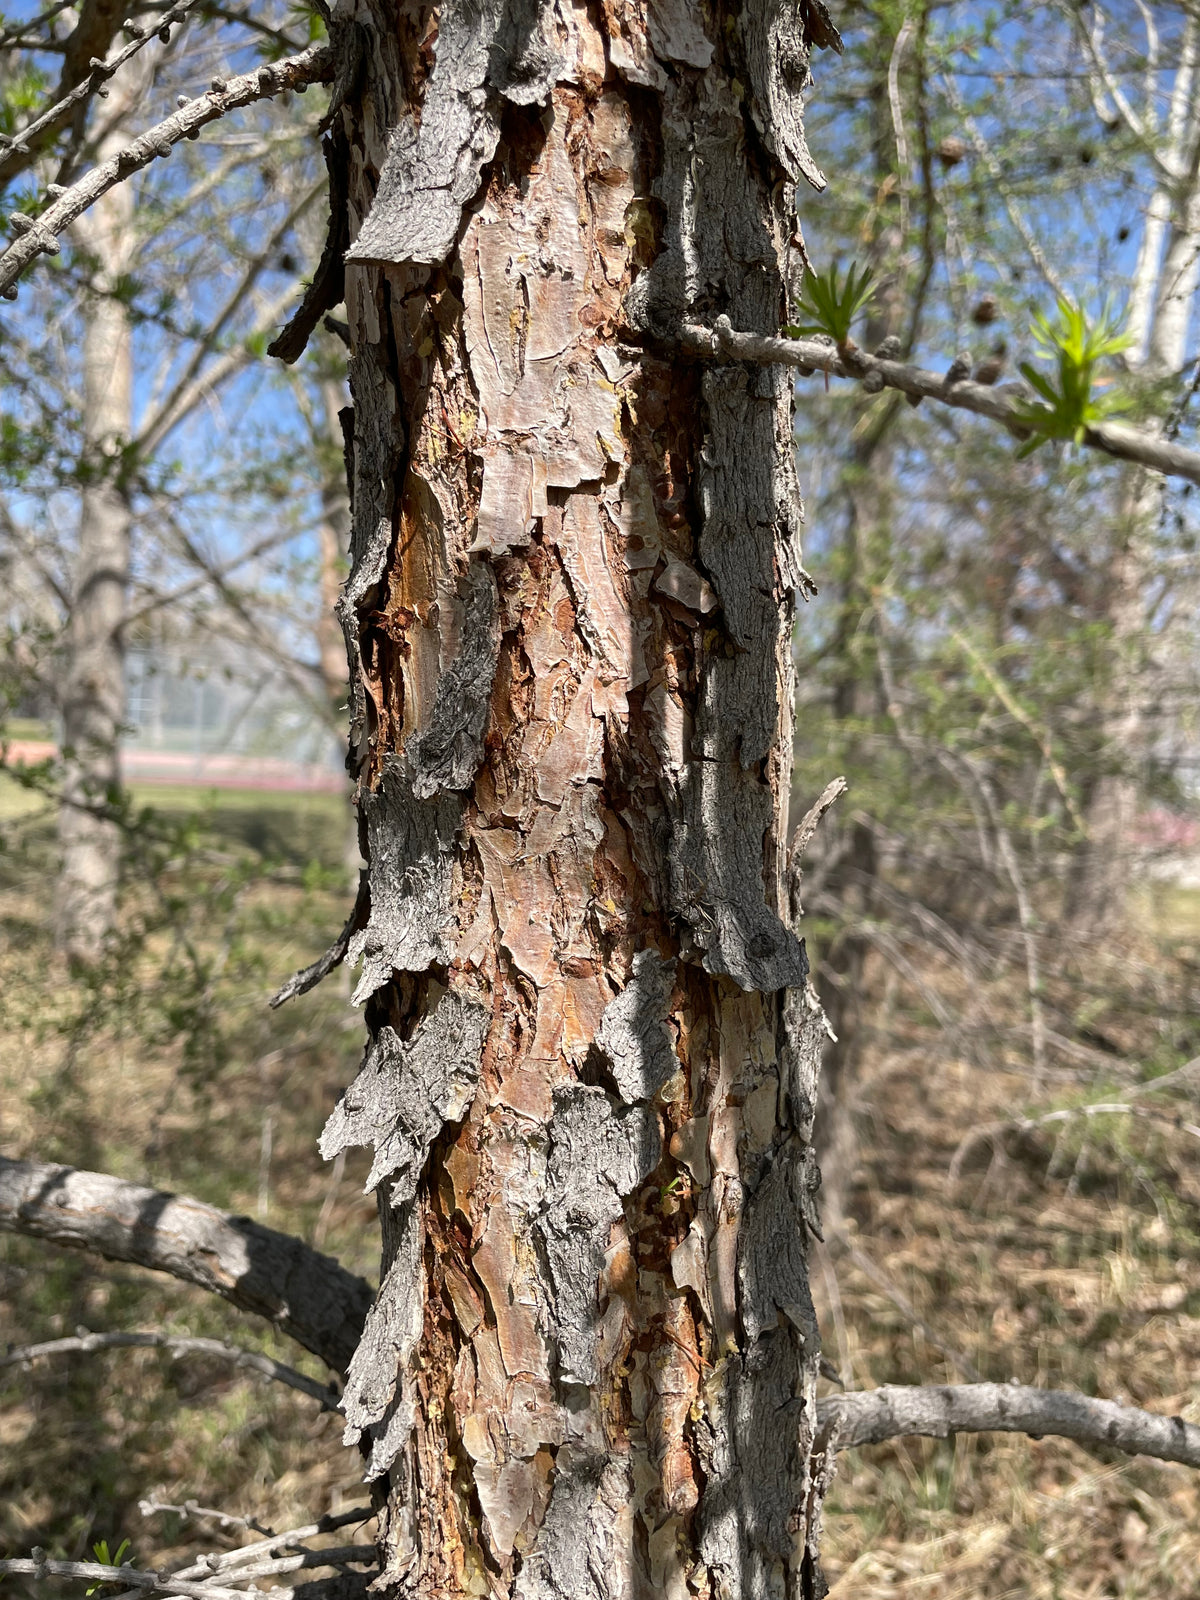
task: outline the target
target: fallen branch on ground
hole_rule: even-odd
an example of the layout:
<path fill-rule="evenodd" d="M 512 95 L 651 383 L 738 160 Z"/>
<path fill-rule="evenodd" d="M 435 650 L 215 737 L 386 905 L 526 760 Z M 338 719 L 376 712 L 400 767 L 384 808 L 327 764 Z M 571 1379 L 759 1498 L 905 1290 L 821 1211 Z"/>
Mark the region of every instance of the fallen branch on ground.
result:
<path fill-rule="evenodd" d="M 184 1196 L 176 1196 L 103 1174 L 0 1157 L 0 1230 L 21 1234 L 160 1271 L 219 1295 L 242 1310 L 264 1317 L 339 1373 L 344 1373 L 358 1341 L 374 1293 L 366 1282 L 299 1239 Z"/>
<path fill-rule="evenodd" d="M 28 1364 L 36 1360 L 69 1353 L 91 1353 L 116 1348 L 156 1348 L 166 1350 L 175 1358 L 191 1354 L 209 1355 L 228 1362 L 236 1367 L 251 1370 L 314 1398 L 327 1410 L 338 1410 L 338 1394 L 332 1386 L 325 1385 L 268 1356 L 208 1338 L 141 1331 L 83 1332 L 72 1336 L 11 1349 L 0 1357 L 0 1368 Z"/>
<path fill-rule="evenodd" d="M 946 375 L 857 351 L 850 366 L 834 344 L 811 338 L 772 337 L 734 329 L 726 317 L 718 317 L 712 329 L 698 324 L 684 324 L 683 341 L 689 350 L 710 360 L 714 357 L 763 365 L 787 365 L 811 372 L 816 370 L 859 381 L 874 373 L 875 381 L 919 400 L 928 398 L 996 420 L 1023 438 L 1031 435 L 1026 403 L 1004 390 L 966 380 L 947 384 Z M 1104 421 L 1086 428 L 1083 443 L 1108 455 L 1200 484 L 1200 453 L 1119 422 Z"/>
<path fill-rule="evenodd" d="M 912 1434 L 944 1439 L 958 1432 L 1019 1432 L 1038 1438 L 1047 1435 L 1069 1438 L 1087 1446 L 1106 1447 L 1200 1468 L 1200 1428 L 1177 1417 L 1166 1417 L 1082 1395 L 1013 1384 L 981 1383 L 939 1386 L 884 1386 L 877 1389 L 828 1397 L 818 1403 L 821 1426 L 837 1425 L 837 1448 L 854 1448 Z"/>

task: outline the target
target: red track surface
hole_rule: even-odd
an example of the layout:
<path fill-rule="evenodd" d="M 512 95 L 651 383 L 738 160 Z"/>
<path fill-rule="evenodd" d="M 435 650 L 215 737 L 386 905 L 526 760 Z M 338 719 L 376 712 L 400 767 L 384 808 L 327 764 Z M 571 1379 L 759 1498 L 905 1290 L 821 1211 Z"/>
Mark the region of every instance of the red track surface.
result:
<path fill-rule="evenodd" d="M 224 754 L 199 754 L 132 749 L 122 752 L 123 775 L 128 781 L 151 785 L 179 785 L 242 790 L 344 793 L 348 780 L 333 769 L 320 765 L 295 763 L 277 759 Z M 48 741 L 12 740 L 6 746 L 7 761 L 12 764 L 37 764 L 57 755 L 57 747 Z"/>

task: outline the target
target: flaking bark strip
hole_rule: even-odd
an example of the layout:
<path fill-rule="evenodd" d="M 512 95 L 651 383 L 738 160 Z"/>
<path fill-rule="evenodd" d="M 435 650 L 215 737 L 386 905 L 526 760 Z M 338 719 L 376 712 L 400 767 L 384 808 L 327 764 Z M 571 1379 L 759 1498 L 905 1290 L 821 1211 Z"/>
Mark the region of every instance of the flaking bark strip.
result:
<path fill-rule="evenodd" d="M 749 103 L 754 123 L 767 148 L 776 156 L 793 181 L 803 177 L 818 191 L 825 189 L 826 179 L 811 156 L 804 131 L 802 94 L 811 82 L 809 59 L 813 42 L 841 50 L 841 40 L 822 5 L 823 19 L 810 15 L 810 8 L 790 0 L 747 0 L 738 18 L 738 31 L 743 50 L 750 89 Z"/>
<path fill-rule="evenodd" d="M 790 388 L 782 372 L 706 372 L 703 377 L 706 434 L 697 465 L 701 562 L 721 602 L 721 625 L 705 635 L 693 759 L 679 776 L 662 775 L 672 836 L 669 849 L 672 911 L 690 928 L 693 950 L 710 974 L 728 976 L 743 989 L 771 992 L 803 985 L 808 969 L 803 946 L 766 898 L 766 844 L 774 822 L 774 802 L 762 769 L 777 745 L 790 668 L 779 660 L 780 617 L 790 611 L 803 571 L 799 546 L 800 508 L 791 458 Z M 663 249 L 625 300 L 633 324 L 660 337 L 705 282 L 718 282 L 747 327 L 777 329 L 781 312 L 780 283 L 760 263 L 778 257 L 780 241 L 746 189 L 742 134 L 719 99 L 693 101 L 690 86 L 671 82 L 664 91 L 664 154 L 655 189 L 671 220 Z"/>
<path fill-rule="evenodd" d="M 798 1333 L 804 1354 L 814 1353 L 820 1348 L 817 1321 L 809 1287 L 806 1241 L 807 1217 L 812 1202 L 806 1189 L 815 1170 L 798 1141 L 787 1144 L 775 1157 L 747 1205 L 741 1233 L 738 1264 L 741 1313 L 744 1332 L 751 1343 L 785 1322 Z"/>
<path fill-rule="evenodd" d="M 618 1109 L 601 1087 L 572 1085 L 555 1093 L 543 1212 L 540 1225 L 554 1289 L 553 1307 L 561 1379 L 568 1383 L 594 1385 L 599 1376 L 596 1342 L 599 1320 L 597 1289 L 611 1227 L 623 1214 L 623 1202 L 658 1165 L 662 1148 L 657 1116 L 645 1103 Z"/>
<path fill-rule="evenodd" d="M 799 1340 L 791 1328 L 780 1328 L 762 1337 L 747 1353 L 729 1358 L 705 1387 L 710 1402 L 696 1428 L 708 1481 L 699 1507 L 702 1556 L 711 1573 L 714 1593 L 736 1596 L 738 1600 L 777 1600 L 781 1596 L 798 1594 L 808 1600 L 811 1592 L 795 1586 L 796 1542 L 809 1485 L 808 1461 L 817 1409 Z"/>
<path fill-rule="evenodd" d="M 445 261 L 457 237 L 465 210 L 477 194 L 483 169 L 494 155 L 499 137 L 502 100 L 521 105 L 545 102 L 562 66 L 552 27 L 553 6 L 534 0 L 448 0 L 439 14 L 434 66 L 427 81 L 419 119 L 411 114 L 392 131 L 374 203 L 347 257 L 349 261 L 432 265 Z"/>
<path fill-rule="evenodd" d="M 446 935 L 454 924 L 453 875 L 456 839 L 461 820 L 463 802 L 456 795 L 444 794 L 421 800 L 414 794 L 410 763 L 405 757 L 388 756 L 385 762 L 378 789 L 360 794 L 360 813 L 365 816 L 371 874 L 371 903 L 368 924 L 352 937 L 346 954 L 352 962 L 363 959 L 363 970 L 352 1000 L 358 1005 L 389 981 L 396 971 L 423 972 L 433 965 L 447 963 L 452 953 Z"/>
<path fill-rule="evenodd" d="M 765 902 L 763 886 L 763 842 L 772 814 L 771 796 L 756 775 L 743 772 L 735 760 L 722 763 L 695 762 L 682 776 L 682 795 L 674 826 L 670 862 L 672 907 L 688 926 L 703 965 L 710 974 L 730 976 L 742 989 L 767 993 L 804 986 L 809 970 L 804 944 Z"/>
<path fill-rule="evenodd" d="M 681 1066 L 667 1021 L 667 1005 L 674 981 L 676 962 L 662 959 L 656 951 L 646 949 L 634 955 L 632 975 L 624 990 L 606 1008 L 596 1038 L 596 1045 L 604 1057 L 623 1100 L 631 1105 L 639 1101 L 650 1101 Z"/>
<path fill-rule="evenodd" d="M 518 1576 L 513 1600 L 613 1600 L 638 1594 L 634 1555 L 629 1537 L 614 1536 L 616 1510 L 631 1501 L 629 1470 L 625 1463 L 603 1453 L 568 1445 L 559 1449 L 556 1476 L 547 1513 L 535 1549 Z"/>
<path fill-rule="evenodd" d="M 780 1026 L 779 1054 L 781 1091 L 781 1120 L 785 1126 L 795 1131 L 805 1143 L 811 1142 L 823 1050 L 829 1035 L 827 1022 L 813 991 L 806 984 L 788 991 L 783 998 Z"/>
<path fill-rule="evenodd" d="M 497 587 L 490 564 L 475 559 L 468 566 L 459 589 L 465 605 L 458 655 L 439 677 L 434 706 L 427 728 L 411 740 L 408 749 L 413 775 L 413 792 L 418 800 L 430 799 L 442 789 L 463 790 L 470 787 L 483 756 L 483 737 L 495 675 L 500 639 Z"/>
<path fill-rule="evenodd" d="M 349 1146 L 374 1146 L 375 1158 L 364 1189 L 367 1193 L 389 1178 L 393 1206 L 409 1202 L 415 1194 L 429 1150 L 447 1122 L 460 1120 L 478 1084 L 489 1013 L 480 1004 L 455 992 L 447 992 L 420 1025 L 414 1037 L 406 1042 L 391 1028 L 383 1027 L 368 1051 L 362 1068 L 332 1113 L 320 1138 L 320 1152 L 327 1161 Z"/>
<path fill-rule="evenodd" d="M 366 1320 L 361 1340 L 349 1366 L 343 1404 L 346 1423 L 343 1442 L 353 1446 L 365 1435 L 371 1444 L 365 1475 L 367 1482 L 385 1473 L 406 1445 L 413 1427 L 415 1399 L 411 1391 L 410 1358 L 420 1339 L 424 1320 L 424 1282 L 421 1266 L 422 1232 L 418 1208 L 409 1201 L 401 1207 L 398 1217 L 399 1235 L 397 1250 Z"/>

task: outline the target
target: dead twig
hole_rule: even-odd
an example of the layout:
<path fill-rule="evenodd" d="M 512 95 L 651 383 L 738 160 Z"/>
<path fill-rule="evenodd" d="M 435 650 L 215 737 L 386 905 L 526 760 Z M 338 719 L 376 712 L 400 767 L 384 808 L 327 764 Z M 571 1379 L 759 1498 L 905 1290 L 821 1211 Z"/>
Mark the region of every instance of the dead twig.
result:
<path fill-rule="evenodd" d="M 316 1399 L 324 1410 L 338 1410 L 338 1396 L 335 1389 L 265 1355 L 208 1338 L 141 1331 L 90 1332 L 81 1329 L 76 1335 L 11 1349 L 0 1357 L 0 1368 L 17 1365 L 28 1365 L 37 1360 L 72 1353 L 92 1353 L 117 1348 L 154 1348 L 167 1350 L 174 1358 L 192 1354 L 209 1355 L 228 1362 L 236 1367 L 253 1371 Z"/>

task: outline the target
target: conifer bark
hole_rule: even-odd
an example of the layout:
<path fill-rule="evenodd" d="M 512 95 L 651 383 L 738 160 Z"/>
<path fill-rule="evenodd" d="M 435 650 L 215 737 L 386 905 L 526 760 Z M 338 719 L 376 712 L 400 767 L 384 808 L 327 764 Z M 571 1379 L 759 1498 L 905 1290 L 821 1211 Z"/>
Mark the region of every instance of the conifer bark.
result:
<path fill-rule="evenodd" d="M 339 606 L 352 667 L 351 754 L 369 873 L 370 915 L 351 943 L 370 1035 L 362 1069 L 329 1120 L 321 1148 L 370 1145 L 383 1230 L 382 1285 L 347 1380 L 348 1438 L 360 1441 L 381 1501 L 385 1593 L 585 1600 L 647 1595 L 738 1600 L 822 1594 L 815 1542 L 825 1471 L 814 1400 L 818 1337 L 808 1286 L 806 1229 L 815 1225 L 812 1126 L 821 1026 L 783 888 L 792 724 L 791 632 L 803 575 L 787 372 L 698 363 L 675 339 L 680 322 L 727 314 L 736 328 L 776 333 L 802 250 L 794 210 L 796 181 L 822 182 L 804 146 L 800 99 L 814 37 L 834 41 L 821 8 L 752 0 L 742 8 L 446 0 L 434 16 L 361 0 L 336 26 L 350 87 L 330 133 L 348 167 L 347 307 L 354 420 L 352 569 Z"/>

